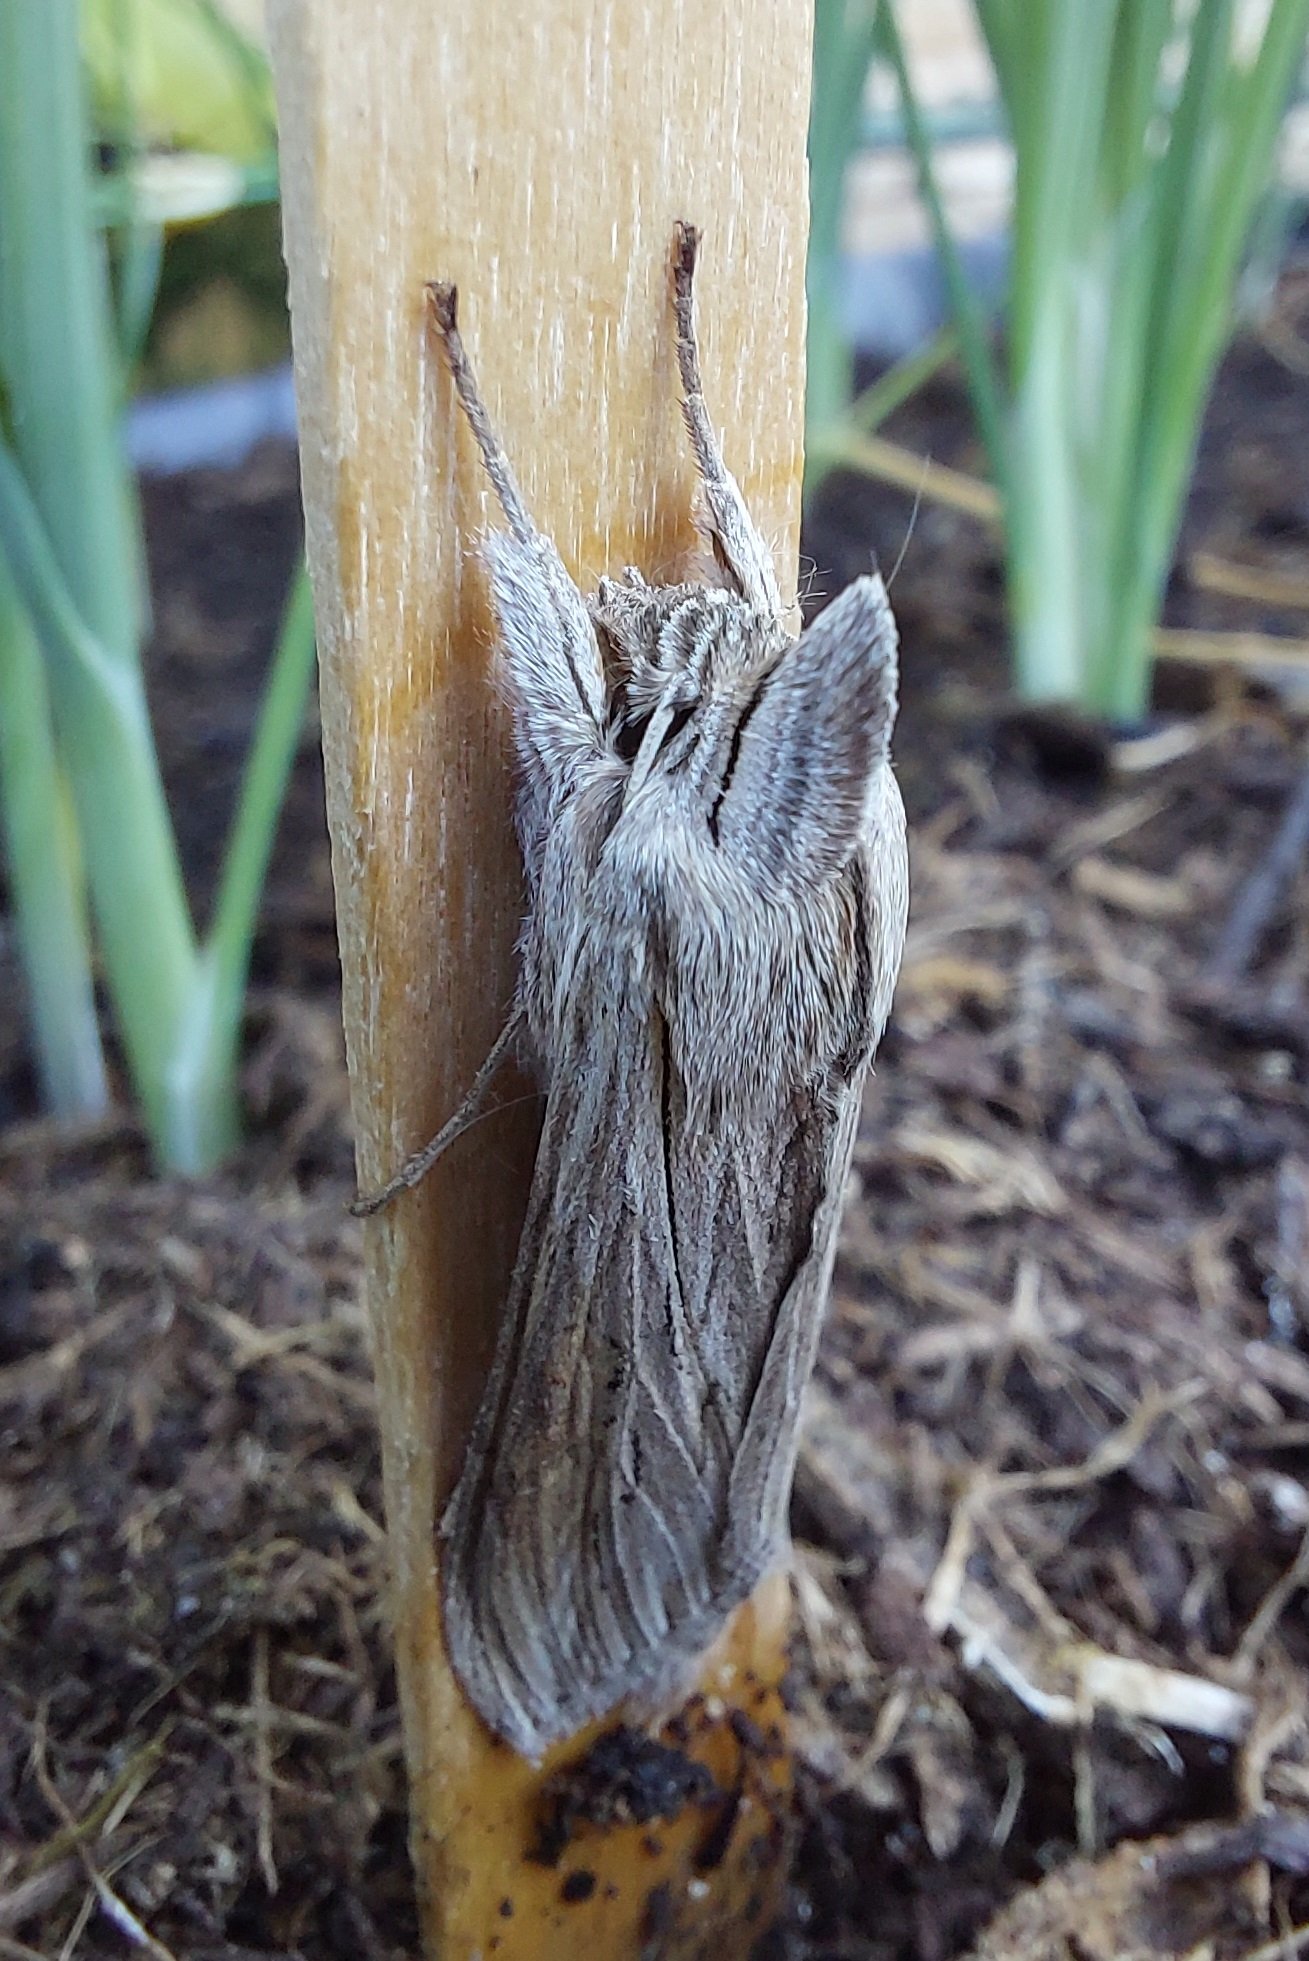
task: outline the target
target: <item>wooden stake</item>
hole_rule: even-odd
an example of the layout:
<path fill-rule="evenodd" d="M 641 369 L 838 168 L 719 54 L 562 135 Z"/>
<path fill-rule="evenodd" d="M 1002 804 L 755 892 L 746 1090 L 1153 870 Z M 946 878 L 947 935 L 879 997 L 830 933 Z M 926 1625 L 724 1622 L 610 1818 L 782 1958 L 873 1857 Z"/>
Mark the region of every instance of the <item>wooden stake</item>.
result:
<path fill-rule="evenodd" d="M 691 544 L 692 472 L 679 416 L 668 280 L 668 247 L 679 216 L 705 229 L 697 302 L 708 393 L 733 468 L 787 582 L 795 583 L 801 469 L 810 0 L 486 0 L 460 7 L 402 0 L 270 0 L 308 536 L 319 635 L 324 739 L 360 1184 L 373 1188 L 450 1115 L 491 1047 L 510 1000 L 520 892 L 504 712 L 489 681 L 486 589 L 470 548 L 495 517 L 425 319 L 424 282 L 453 278 L 481 383 L 531 509 L 584 587 L 629 563 L 667 576 Z M 548 1961 L 583 1944 L 593 1957 L 745 1953 L 778 1894 L 789 1774 L 777 1731 L 787 1620 L 785 1583 L 765 1585 L 728 1632 L 681 1727 L 662 1737 L 662 1758 L 626 1736 L 576 1770 L 593 1738 L 574 1739 L 539 1771 L 490 1737 L 465 1704 L 444 1660 L 436 1583 L 437 1523 L 481 1388 L 522 1216 L 538 1113 L 530 1099 L 482 1124 L 366 1231 L 366 1284 L 374 1332 L 394 1581 L 397 1654 L 413 1799 L 413 1841 L 430 1955 Z M 696 1788 L 695 1760 L 710 1767 L 714 1789 Z M 642 1815 L 661 1796 L 673 1821 Z"/>

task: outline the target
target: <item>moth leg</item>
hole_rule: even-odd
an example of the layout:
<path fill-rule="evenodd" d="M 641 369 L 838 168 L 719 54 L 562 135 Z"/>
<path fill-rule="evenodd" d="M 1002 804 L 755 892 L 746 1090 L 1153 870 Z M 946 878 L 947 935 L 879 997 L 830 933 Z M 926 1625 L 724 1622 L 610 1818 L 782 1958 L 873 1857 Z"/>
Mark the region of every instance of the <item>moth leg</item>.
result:
<path fill-rule="evenodd" d="M 673 278 L 678 360 L 683 393 L 683 414 L 708 511 L 710 538 L 717 558 L 748 602 L 780 618 L 782 607 L 771 556 L 751 519 L 739 488 L 726 467 L 704 398 L 694 320 L 693 286 L 700 236 L 698 229 L 682 220 L 674 228 Z"/>
<path fill-rule="evenodd" d="M 476 1076 L 470 1089 L 457 1110 L 432 1139 L 405 1162 L 397 1173 L 377 1192 L 359 1195 L 350 1205 L 349 1212 L 356 1217 L 372 1216 L 384 1208 L 403 1191 L 417 1186 L 449 1147 L 478 1120 L 488 1091 L 522 1025 L 522 1009 L 516 1006 Z"/>

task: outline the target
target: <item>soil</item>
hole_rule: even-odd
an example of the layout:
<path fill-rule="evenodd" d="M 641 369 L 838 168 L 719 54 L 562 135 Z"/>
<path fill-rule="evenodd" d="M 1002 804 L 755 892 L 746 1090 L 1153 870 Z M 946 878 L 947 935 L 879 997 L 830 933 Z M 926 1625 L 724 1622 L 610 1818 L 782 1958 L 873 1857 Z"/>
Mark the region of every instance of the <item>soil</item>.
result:
<path fill-rule="evenodd" d="M 1136 1955 L 1290 1956 L 1309 1917 L 1309 1626 L 1309 872 L 1283 822 L 1307 771 L 1304 709 L 1248 674 L 1162 666 L 1153 743 L 1006 711 L 1001 583 L 992 539 L 966 519 L 924 503 L 894 584 L 907 677 L 896 757 L 913 827 L 914 920 L 895 1018 L 867 1098 L 830 1318 L 796 1485 L 796 1722 L 804 1831 L 782 1946 L 797 1961 L 1088 1961 Z M 244 1080 L 250 1137 L 238 1162 L 205 1184 L 154 1179 L 131 1120 L 64 1137 L 40 1119 L 16 1015 L 0 1033 L 0 1956 L 120 1956 L 143 1946 L 193 1961 L 375 1961 L 417 1954 L 398 1721 L 385 1616 L 380 1484 L 362 1308 L 320 768 L 312 728 L 301 748 L 256 951 Z M 298 530 L 293 458 L 270 449 L 234 476 L 196 476 L 146 490 L 158 614 L 150 684 L 191 886 L 202 912 Z M 1214 593 L 1205 553 L 1304 584 L 1309 566 L 1309 282 L 1301 275 L 1224 366 L 1168 611 L 1173 624 L 1303 634 L 1306 614 Z M 827 590 L 902 544 L 911 510 L 900 494 L 846 478 L 823 487 L 806 543 Z M 909 404 L 886 433 L 950 462 L 974 463 L 957 386 L 946 378 Z M 12 934 L 0 937 L 2 998 L 19 998 Z"/>

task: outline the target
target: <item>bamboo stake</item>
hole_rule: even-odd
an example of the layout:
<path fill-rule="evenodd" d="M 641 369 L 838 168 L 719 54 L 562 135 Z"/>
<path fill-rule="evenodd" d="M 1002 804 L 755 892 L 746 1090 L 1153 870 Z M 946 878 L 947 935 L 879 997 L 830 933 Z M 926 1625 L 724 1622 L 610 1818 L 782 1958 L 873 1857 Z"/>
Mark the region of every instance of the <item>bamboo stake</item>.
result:
<path fill-rule="evenodd" d="M 697 300 L 707 383 L 732 466 L 789 582 L 795 580 L 801 463 L 809 0 L 490 0 L 464 9 L 406 0 L 270 0 L 306 506 L 322 674 L 322 713 L 360 1183 L 374 1187 L 451 1113 L 492 1045 L 510 998 L 521 880 L 510 824 L 507 729 L 488 677 L 485 585 L 468 548 L 495 518 L 424 318 L 424 281 L 453 277 L 482 385 L 532 510 L 583 585 L 628 563 L 666 576 L 691 542 L 692 473 L 680 424 L 666 269 L 674 219 L 685 216 L 706 230 Z M 611 1788 L 617 1822 L 578 1817 L 557 1864 L 534 1861 L 553 1814 L 544 1781 L 592 1740 L 575 1739 L 538 1770 L 492 1740 L 467 1707 L 442 1655 L 435 1528 L 483 1382 L 522 1215 L 538 1110 L 528 1101 L 486 1121 L 366 1231 L 366 1282 L 374 1333 L 394 1582 L 397 1654 L 413 1799 L 413 1842 L 430 1955 L 549 1959 L 586 1941 L 594 1957 L 744 1953 L 778 1893 L 789 1769 L 777 1741 L 788 1612 L 785 1583 L 765 1585 L 727 1633 L 663 1765 L 704 1760 L 717 1780 L 713 1802 L 682 1801 L 673 1821 L 622 1822 L 643 1787 Z"/>

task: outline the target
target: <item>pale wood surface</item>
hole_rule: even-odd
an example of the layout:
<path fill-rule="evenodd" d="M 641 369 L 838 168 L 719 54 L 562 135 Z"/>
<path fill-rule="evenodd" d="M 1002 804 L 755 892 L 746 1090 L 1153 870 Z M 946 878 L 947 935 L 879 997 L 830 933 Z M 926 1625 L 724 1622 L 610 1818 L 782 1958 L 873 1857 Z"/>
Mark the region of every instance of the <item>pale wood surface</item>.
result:
<path fill-rule="evenodd" d="M 434 276 L 458 281 L 465 338 L 532 511 L 583 585 L 630 562 L 665 577 L 690 545 L 692 474 L 679 418 L 666 272 L 673 220 L 686 217 L 705 229 L 698 302 L 709 403 L 756 519 L 775 544 L 783 588 L 794 590 L 801 463 L 809 0 L 488 0 L 460 7 L 423 0 L 270 0 L 309 550 L 319 635 L 323 726 L 360 1183 L 377 1184 L 453 1110 L 493 1041 L 510 1000 L 521 883 L 511 827 L 506 718 L 488 682 L 489 625 L 482 577 L 470 548 L 495 516 L 424 319 L 423 285 Z M 481 1124 L 426 1181 L 367 1228 L 367 1259 L 395 1579 L 399 1667 L 430 1931 L 447 1956 L 477 1952 L 459 1896 L 495 1884 L 477 1767 L 491 1748 L 442 1665 L 434 1529 L 480 1389 L 525 1198 L 537 1112 L 527 1103 Z M 519 1804 L 533 1772 L 504 1771 Z M 552 1953 L 508 1936 L 495 1952 Z M 765 1612 L 778 1646 L 777 1600 Z"/>

